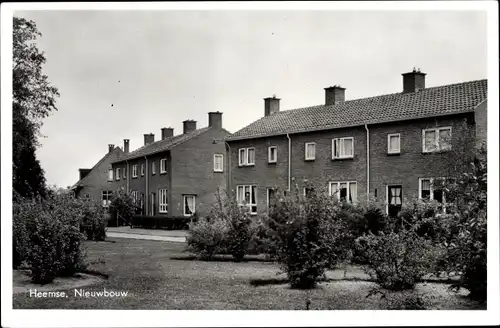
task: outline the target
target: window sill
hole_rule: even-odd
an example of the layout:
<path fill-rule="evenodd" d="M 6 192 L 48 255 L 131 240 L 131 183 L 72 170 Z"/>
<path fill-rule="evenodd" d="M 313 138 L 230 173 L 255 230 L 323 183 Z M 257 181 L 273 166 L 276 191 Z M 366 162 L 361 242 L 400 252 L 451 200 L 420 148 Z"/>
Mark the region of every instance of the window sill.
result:
<path fill-rule="evenodd" d="M 352 160 L 355 158 L 353 157 L 340 157 L 336 158 L 332 158 L 332 161 L 341 161 L 348 160 Z"/>
<path fill-rule="evenodd" d="M 212 171 L 215 173 L 225 173 L 223 171 L 217 170 Z"/>
<path fill-rule="evenodd" d="M 168 173 L 166 172 L 160 172 L 160 175 L 166 175 Z"/>
<path fill-rule="evenodd" d="M 132 179 L 136 179 L 137 177 L 138 176 L 133 176 Z"/>
<path fill-rule="evenodd" d="M 275 165 L 278 163 L 275 161 L 271 162 L 268 162 L 268 165 Z"/>
<path fill-rule="evenodd" d="M 402 153 L 398 152 L 399 153 L 394 152 L 395 153 L 387 153 L 387 156 L 398 156 Z"/>
<path fill-rule="evenodd" d="M 254 164 L 247 164 L 243 165 L 239 165 L 239 167 L 253 167 L 256 165 Z"/>
<path fill-rule="evenodd" d="M 450 152 L 452 150 L 438 150 L 434 151 L 422 151 L 423 156 L 424 155 L 435 154 L 441 154 Z"/>
<path fill-rule="evenodd" d="M 306 158 L 304 161 L 309 162 L 314 162 L 315 160 L 315 158 L 309 159 Z"/>

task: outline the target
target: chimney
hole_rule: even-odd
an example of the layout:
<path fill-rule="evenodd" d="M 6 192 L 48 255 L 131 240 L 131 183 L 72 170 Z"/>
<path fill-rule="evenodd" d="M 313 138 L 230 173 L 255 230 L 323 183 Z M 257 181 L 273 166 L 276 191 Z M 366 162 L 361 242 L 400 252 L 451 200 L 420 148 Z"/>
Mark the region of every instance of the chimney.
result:
<path fill-rule="evenodd" d="M 345 101 L 345 91 L 346 89 L 341 87 L 340 85 L 335 85 L 325 88 L 324 87 L 325 93 L 325 105 L 328 106 L 337 104 Z"/>
<path fill-rule="evenodd" d="M 218 112 L 210 112 L 208 113 L 209 117 L 209 127 L 213 127 L 219 129 L 223 128 L 222 127 L 222 113 L 217 111 Z"/>
<path fill-rule="evenodd" d="M 124 152 L 125 154 L 129 153 L 129 139 L 124 139 Z"/>
<path fill-rule="evenodd" d="M 280 106 L 280 98 L 276 98 L 276 95 L 273 95 L 273 97 L 264 98 L 265 104 L 265 116 L 269 116 L 279 112 Z"/>
<path fill-rule="evenodd" d="M 82 179 L 90 173 L 91 169 L 79 169 L 79 174 L 80 180 Z"/>
<path fill-rule="evenodd" d="M 425 89 L 425 77 L 426 73 L 421 73 L 420 68 L 416 69 L 414 67 L 412 72 L 410 72 L 402 74 L 403 78 L 403 93 L 410 93 L 417 92 L 421 90 Z"/>
<path fill-rule="evenodd" d="M 192 120 L 187 120 L 183 121 L 183 134 L 186 134 L 195 130 L 196 130 L 196 121 Z"/>
<path fill-rule="evenodd" d="M 145 146 L 154 142 L 154 134 L 150 133 L 151 134 L 144 134 L 144 146 Z"/>
<path fill-rule="evenodd" d="M 110 153 L 114 150 L 115 146 L 114 144 L 108 144 L 108 153 Z"/>
<path fill-rule="evenodd" d="M 161 131 L 161 140 L 163 140 L 165 139 L 173 136 L 173 128 L 169 127 L 170 128 L 162 128 Z"/>

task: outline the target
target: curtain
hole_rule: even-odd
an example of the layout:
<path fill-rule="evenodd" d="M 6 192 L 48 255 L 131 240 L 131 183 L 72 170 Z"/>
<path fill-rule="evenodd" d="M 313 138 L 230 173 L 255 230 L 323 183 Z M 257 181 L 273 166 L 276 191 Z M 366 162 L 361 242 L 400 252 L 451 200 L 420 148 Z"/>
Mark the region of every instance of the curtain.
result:
<path fill-rule="evenodd" d="M 307 158 L 314 158 L 315 156 L 315 144 L 311 144 L 307 145 Z"/>
<path fill-rule="evenodd" d="M 349 189 L 350 201 L 353 202 L 357 202 L 357 183 L 350 183 L 349 185 Z"/>
<path fill-rule="evenodd" d="M 391 195 L 390 205 L 401 205 L 401 188 L 397 187 L 391 187 L 390 189 Z"/>
<path fill-rule="evenodd" d="M 253 149 L 248 149 L 248 162 L 246 163 L 250 164 L 255 162 L 255 150 Z"/>
<path fill-rule="evenodd" d="M 195 197 L 193 196 L 185 196 L 185 200 L 186 204 L 185 203 L 186 208 L 185 210 L 185 214 L 189 214 L 190 215 L 194 213 L 195 209 L 195 205 L 194 200 L 195 202 Z"/>
<path fill-rule="evenodd" d="M 451 130 L 449 129 L 439 130 L 439 145 L 441 149 L 447 149 L 451 148 Z"/>
<path fill-rule="evenodd" d="M 338 198 L 337 190 L 338 188 L 338 184 L 336 183 L 331 183 L 330 186 L 331 186 L 330 195 L 334 196 Z"/>
<path fill-rule="evenodd" d="M 397 136 L 391 136 L 390 139 L 390 151 L 399 151 L 399 137 Z"/>
<path fill-rule="evenodd" d="M 426 131 L 424 135 L 424 139 L 425 145 L 426 150 L 435 150 L 436 148 L 435 139 L 436 141 L 436 131 Z"/>
<path fill-rule="evenodd" d="M 344 151 L 342 155 L 345 156 L 350 156 L 352 155 L 353 145 L 353 139 L 343 139 L 343 149 Z"/>

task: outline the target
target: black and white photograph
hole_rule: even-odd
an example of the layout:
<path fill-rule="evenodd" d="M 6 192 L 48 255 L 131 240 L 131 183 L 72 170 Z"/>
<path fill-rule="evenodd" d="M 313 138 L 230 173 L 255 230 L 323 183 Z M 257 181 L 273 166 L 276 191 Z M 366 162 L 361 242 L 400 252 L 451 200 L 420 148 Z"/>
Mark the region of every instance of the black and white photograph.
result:
<path fill-rule="evenodd" d="M 2 327 L 262 326 L 451 325 L 499 324 L 498 86 L 498 3 L 493 1 L 329 2 L 290 2 L 24 3 L 2 3 L 2 157 Z"/>

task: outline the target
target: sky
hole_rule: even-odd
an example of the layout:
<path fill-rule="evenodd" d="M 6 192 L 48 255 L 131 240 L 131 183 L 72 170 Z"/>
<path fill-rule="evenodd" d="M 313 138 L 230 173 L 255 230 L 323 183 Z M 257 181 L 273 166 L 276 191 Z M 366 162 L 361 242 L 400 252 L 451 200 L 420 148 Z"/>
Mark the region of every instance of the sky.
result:
<path fill-rule="evenodd" d="M 43 70 L 60 93 L 57 103 L 58 110 L 45 120 L 41 131 L 44 136 L 37 154 L 46 175 L 47 183 L 65 187 L 78 182 L 78 168 L 91 168 L 108 152 L 108 143 L 123 147 L 123 139 L 130 139 L 130 150 L 143 146 L 143 134 L 154 133 L 156 141 L 161 139 L 161 127 L 174 127 L 174 134 L 182 134 L 182 120 L 195 119 L 198 127 L 208 126 L 208 112 L 219 111 L 223 113 L 223 127 L 233 133 L 264 115 L 264 98 L 274 94 L 281 99 L 281 110 L 324 104 L 324 87 L 338 84 L 346 89 L 346 100 L 361 98 L 402 91 L 402 74 L 416 67 L 427 73 L 425 86 L 429 87 L 487 78 L 486 56 L 487 38 L 486 13 L 477 11 L 277 11 L 45 11 L 17 11 L 14 15 L 33 20 L 43 35 L 36 43 L 48 58 Z"/>

